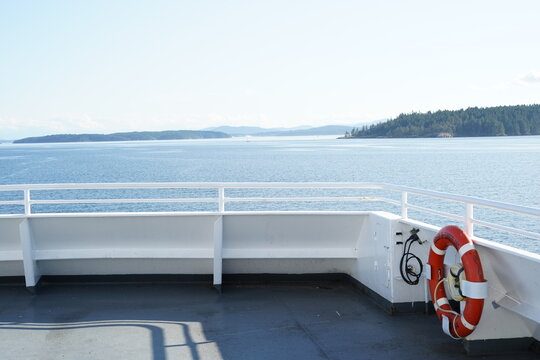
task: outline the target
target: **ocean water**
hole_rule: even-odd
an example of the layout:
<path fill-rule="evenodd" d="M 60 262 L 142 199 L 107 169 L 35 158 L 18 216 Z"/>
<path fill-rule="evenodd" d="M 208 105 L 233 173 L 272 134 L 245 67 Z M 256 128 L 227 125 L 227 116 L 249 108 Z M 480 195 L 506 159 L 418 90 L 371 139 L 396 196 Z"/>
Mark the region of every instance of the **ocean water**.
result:
<path fill-rule="evenodd" d="M 333 137 L 310 137 L 240 138 L 224 139 L 92 143 L 41 144 L 0 144 L 0 184 L 58 183 L 71 182 L 222 182 L 238 181 L 277 182 L 289 181 L 314 182 L 382 182 L 479 197 L 540 208 L 540 136 L 481 138 L 395 139 L 356 139 L 340 140 Z M 389 211 L 399 211 L 396 207 L 379 203 L 315 204 L 307 203 L 293 204 L 271 203 L 259 204 L 235 203 L 227 205 L 229 210 L 252 209 L 334 209 L 357 210 L 382 208 Z M 85 205 L 34 205 L 33 212 L 63 211 L 158 210 L 212 210 L 209 204 L 189 204 L 187 208 L 165 208 L 163 204 L 101 206 L 89 204 Z M 135 196 L 148 197 L 189 196 L 193 197 L 216 196 L 210 191 L 160 191 L 144 194 L 125 190 L 123 194 L 107 192 L 43 192 L 35 194 L 35 198 L 67 198 Z M 495 221 L 540 232 L 540 219 L 511 216 L 479 208 L 474 215 L 483 220 Z M 476 234 L 540 253 L 540 242 L 478 229 Z M 463 205 L 411 196 L 409 202 L 459 214 L 464 212 Z M 231 191 L 226 196 L 320 195 L 314 190 L 296 194 L 290 191 Z M 451 222 L 411 211 L 411 217 L 441 225 Z M 378 195 L 398 199 L 398 194 L 380 194 L 375 191 L 362 191 L 358 195 Z M 334 190 L 329 195 L 356 195 L 357 192 Z M 0 212 L 20 211 L 14 206 L 2 206 Z M 18 198 L 18 194 L 2 193 L 1 199 Z"/>

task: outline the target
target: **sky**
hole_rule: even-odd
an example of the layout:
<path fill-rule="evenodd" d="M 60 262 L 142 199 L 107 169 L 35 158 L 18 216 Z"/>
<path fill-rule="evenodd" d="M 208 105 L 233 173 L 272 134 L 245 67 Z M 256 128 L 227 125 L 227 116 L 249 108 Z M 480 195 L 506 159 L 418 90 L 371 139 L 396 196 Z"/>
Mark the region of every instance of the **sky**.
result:
<path fill-rule="evenodd" d="M 193 1 L 78 0 L 24 1 L 0 0 L 0 140 L 60 133 L 107 133 L 123 131 L 198 129 L 219 125 L 275 127 L 291 127 L 303 125 L 356 124 L 394 117 L 405 112 L 540 103 L 540 1 L 461 0 L 445 1 L 347 1 L 343 0 Z"/>

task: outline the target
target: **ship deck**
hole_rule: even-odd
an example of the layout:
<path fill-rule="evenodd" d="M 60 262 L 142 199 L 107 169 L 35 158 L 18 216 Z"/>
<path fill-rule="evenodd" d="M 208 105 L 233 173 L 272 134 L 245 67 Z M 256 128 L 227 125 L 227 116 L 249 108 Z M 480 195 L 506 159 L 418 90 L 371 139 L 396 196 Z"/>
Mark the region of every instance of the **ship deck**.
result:
<path fill-rule="evenodd" d="M 32 295 L 22 286 L 0 286 L 0 347 L 3 359 L 224 359 L 420 359 L 469 359 L 460 343 L 451 339 L 442 333 L 439 323 L 433 314 L 414 313 L 389 315 L 376 305 L 373 300 L 348 283 L 329 281 L 320 283 L 225 285 L 221 294 L 210 286 L 198 284 L 156 283 L 50 283 L 40 288 L 38 295 Z M 538 359 L 538 353 L 527 352 L 515 354 L 482 357 L 488 359 Z"/>

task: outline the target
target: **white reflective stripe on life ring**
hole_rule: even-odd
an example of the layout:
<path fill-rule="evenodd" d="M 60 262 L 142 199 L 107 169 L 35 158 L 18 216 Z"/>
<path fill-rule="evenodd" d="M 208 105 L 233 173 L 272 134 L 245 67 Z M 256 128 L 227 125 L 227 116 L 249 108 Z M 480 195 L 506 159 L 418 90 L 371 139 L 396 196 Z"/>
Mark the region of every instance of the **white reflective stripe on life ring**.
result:
<path fill-rule="evenodd" d="M 432 251 L 438 255 L 444 255 L 446 254 L 446 250 L 442 250 L 438 248 L 435 244 L 432 244 L 431 249 Z"/>
<path fill-rule="evenodd" d="M 474 299 L 486 299 L 488 296 L 488 281 L 480 282 L 473 282 L 465 280 L 461 280 L 461 285 L 462 294 L 467 297 Z"/>
<path fill-rule="evenodd" d="M 466 253 L 471 250 L 475 250 L 475 248 L 473 244 L 472 243 L 468 243 L 464 245 L 458 250 L 461 258 L 465 253 Z"/>
<path fill-rule="evenodd" d="M 448 317 L 444 315 L 442 315 L 442 328 L 444 333 L 452 337 L 453 337 L 450 331 L 450 322 Z"/>
<path fill-rule="evenodd" d="M 437 302 L 436 300 L 437 307 L 441 307 L 441 306 L 446 304 L 449 305 L 449 302 L 447 298 L 446 297 L 442 297 L 438 299 L 437 298 Z"/>
<path fill-rule="evenodd" d="M 474 330 L 476 326 L 471 324 L 462 316 L 461 315 L 461 320 L 462 324 L 470 330 Z"/>

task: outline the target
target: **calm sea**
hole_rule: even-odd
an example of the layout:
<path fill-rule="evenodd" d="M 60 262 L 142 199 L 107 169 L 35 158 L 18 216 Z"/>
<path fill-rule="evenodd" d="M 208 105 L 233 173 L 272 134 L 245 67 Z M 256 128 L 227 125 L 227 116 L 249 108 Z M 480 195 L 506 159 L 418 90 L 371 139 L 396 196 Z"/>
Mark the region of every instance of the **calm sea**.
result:
<path fill-rule="evenodd" d="M 284 181 L 321 182 L 332 181 L 383 182 L 480 197 L 529 206 L 540 207 L 540 136 L 524 137 L 411 139 L 361 139 L 339 140 L 334 137 L 305 137 L 245 138 L 201 140 L 89 143 L 47 144 L 0 144 L 0 184 L 84 182 L 178 182 L 241 181 L 280 182 Z M 475 213 L 487 220 L 499 221 L 540 231 L 539 220 L 534 218 L 503 217 L 498 214 L 480 209 Z M 496 234 L 496 239 L 540 253 L 539 242 Z M 462 206 L 444 202 L 433 205 L 440 209 L 462 214 Z M 299 204 L 294 209 L 336 208 L 339 204 Z M 346 204 L 346 209 L 378 208 L 380 204 Z M 441 225 L 448 221 L 417 214 L 419 219 L 432 221 Z M 426 204 L 430 201 L 424 198 L 412 198 L 411 202 Z M 36 206 L 35 212 L 60 210 Z M 70 196 L 42 193 L 41 198 Z M 284 205 L 269 203 L 266 208 L 277 209 Z M 87 211 L 89 205 L 84 208 L 73 208 L 68 211 Z M 130 205 L 129 210 L 141 210 L 140 205 Z M 485 235 L 479 227 L 479 235 Z M 227 196 L 239 195 L 232 192 Z"/>

